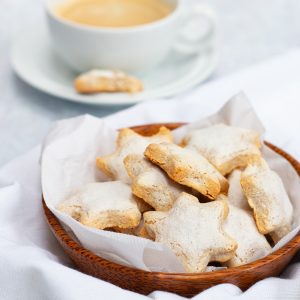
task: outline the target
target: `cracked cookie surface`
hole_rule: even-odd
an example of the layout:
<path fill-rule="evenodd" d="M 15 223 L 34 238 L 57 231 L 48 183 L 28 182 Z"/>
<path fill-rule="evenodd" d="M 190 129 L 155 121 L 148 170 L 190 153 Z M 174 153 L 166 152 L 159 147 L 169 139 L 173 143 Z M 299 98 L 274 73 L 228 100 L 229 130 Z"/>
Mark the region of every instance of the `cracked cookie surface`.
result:
<path fill-rule="evenodd" d="M 215 167 L 208 162 L 203 156 L 195 151 L 181 147 L 177 145 L 169 143 L 161 143 L 159 144 L 150 144 L 146 149 L 144 153 L 147 158 L 155 164 L 162 168 L 168 175 L 173 180 L 181 184 L 192 188 L 211 199 L 215 199 L 220 192 L 228 188 L 228 181 L 217 171 Z"/>

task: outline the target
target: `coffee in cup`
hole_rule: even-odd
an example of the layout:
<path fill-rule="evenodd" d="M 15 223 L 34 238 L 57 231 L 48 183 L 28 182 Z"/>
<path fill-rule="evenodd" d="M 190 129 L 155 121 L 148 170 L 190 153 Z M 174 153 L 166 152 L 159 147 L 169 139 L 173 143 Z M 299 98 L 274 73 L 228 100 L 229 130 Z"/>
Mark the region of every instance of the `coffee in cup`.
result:
<path fill-rule="evenodd" d="M 96 27 L 129 27 L 141 25 L 157 21 L 167 16 L 172 12 L 172 6 L 163 0 L 71 0 L 59 5 L 55 9 L 55 13 L 62 18 L 73 22 Z"/>

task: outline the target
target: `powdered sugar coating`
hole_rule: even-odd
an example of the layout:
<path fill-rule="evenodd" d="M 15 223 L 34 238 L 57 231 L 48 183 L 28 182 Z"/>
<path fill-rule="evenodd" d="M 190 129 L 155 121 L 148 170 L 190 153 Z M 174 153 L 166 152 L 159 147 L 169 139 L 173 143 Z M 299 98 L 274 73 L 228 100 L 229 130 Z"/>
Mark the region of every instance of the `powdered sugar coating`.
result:
<path fill-rule="evenodd" d="M 198 130 L 194 130 L 187 134 L 182 143 L 188 148 L 194 149 L 198 151 L 219 170 L 221 174 L 225 175 L 229 173 L 234 169 L 240 167 L 244 167 L 253 160 L 260 157 L 260 153 L 259 149 L 261 145 L 259 134 L 252 130 L 229 126 L 222 124 L 219 124 Z"/>
<path fill-rule="evenodd" d="M 96 69 L 80 74 L 75 80 L 74 85 L 76 89 L 79 93 L 86 93 L 109 92 L 128 92 L 132 93 L 140 91 L 143 89 L 143 85 L 141 81 L 134 77 L 128 75 L 123 72 L 119 71 L 106 70 Z"/>
<path fill-rule="evenodd" d="M 165 244 L 171 248 L 181 261 L 184 267 L 187 272 L 204 272 L 207 266 L 210 261 L 226 261 L 232 257 L 237 246 L 234 240 L 223 231 L 222 226 L 228 212 L 228 208 L 225 201 L 215 201 L 207 203 L 200 203 L 196 197 L 186 193 L 182 193 L 176 201 L 172 209 L 167 212 L 148 212 L 144 214 L 145 225 L 149 233 L 155 235 L 155 241 Z"/>
<path fill-rule="evenodd" d="M 184 189 L 170 179 L 168 177 L 162 170 L 153 164 L 141 155 L 128 155 L 124 160 L 125 167 L 129 175 L 132 179 L 132 193 L 141 198 L 157 210 L 165 211 L 170 209 L 178 196 L 182 191 Z"/>
<path fill-rule="evenodd" d="M 141 214 L 131 192 L 130 186 L 119 181 L 115 181 L 113 182 L 100 182 L 90 183 L 85 185 L 67 198 L 58 207 L 59 210 L 68 214 L 76 219 L 83 224 L 92 227 L 100 229 L 117 226 L 123 228 L 134 227 L 138 225 L 141 218 Z"/>
<path fill-rule="evenodd" d="M 147 146 L 152 143 L 158 143 L 166 141 L 172 142 L 172 136 L 170 131 L 166 127 L 161 127 L 158 133 L 154 135 L 149 137 L 145 137 L 140 135 L 136 133 L 132 130 L 128 128 L 122 129 L 119 133 L 117 141 L 117 149 L 113 154 L 97 158 L 96 162 L 99 169 L 106 173 L 109 177 L 115 180 L 120 180 L 126 183 L 131 183 L 131 180 L 125 168 L 123 161 L 126 156 L 130 154 L 138 154 L 142 155 Z"/>
<path fill-rule="evenodd" d="M 249 205 L 253 208 L 256 222 L 258 228 L 261 233 L 265 234 L 278 231 L 278 238 L 281 238 L 291 230 L 291 225 L 293 212 L 293 208 L 282 181 L 278 175 L 268 167 L 267 163 L 262 158 L 262 160 L 254 164 L 249 165 L 241 175 L 241 185 L 248 200 Z"/>
<path fill-rule="evenodd" d="M 233 205 L 229 204 L 229 213 L 224 223 L 223 227 L 226 233 L 227 233 L 237 242 L 238 246 L 233 257 L 228 261 L 224 263 L 227 266 L 232 267 L 241 265 L 249 263 L 266 255 L 271 251 L 271 247 L 264 236 L 258 230 L 252 214 L 250 211 L 246 211 L 240 208 Z M 226 196 L 221 195 L 216 200 L 223 200 L 228 201 Z"/>

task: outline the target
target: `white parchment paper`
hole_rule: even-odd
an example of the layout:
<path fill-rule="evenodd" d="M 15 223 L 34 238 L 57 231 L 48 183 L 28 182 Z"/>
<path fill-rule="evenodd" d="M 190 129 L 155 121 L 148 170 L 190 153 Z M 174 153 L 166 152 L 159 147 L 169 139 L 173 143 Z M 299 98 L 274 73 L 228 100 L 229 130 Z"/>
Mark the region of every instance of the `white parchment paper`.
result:
<path fill-rule="evenodd" d="M 109 127 L 103 120 L 87 115 L 75 118 L 64 120 L 56 123 L 48 135 L 44 143 L 41 160 L 42 170 L 42 187 L 46 204 L 67 229 L 68 228 L 83 246 L 98 255 L 109 260 L 141 269 L 151 271 L 174 272 L 184 272 L 183 268 L 178 260 L 171 250 L 165 246 L 149 240 L 134 236 L 96 229 L 85 226 L 55 209 L 59 202 L 66 198 L 69 194 L 83 185 L 90 182 L 110 180 L 96 168 L 95 161 L 96 157 L 114 152 L 117 131 Z M 218 123 L 224 123 L 229 125 L 253 129 L 264 135 L 264 128 L 247 99 L 242 93 L 230 99 L 216 114 L 182 127 L 173 131 L 174 136 L 176 141 L 180 141 L 183 136 L 192 129 L 201 128 Z M 282 179 L 292 203 L 294 209 L 293 230 L 273 247 L 273 251 L 277 249 L 294 237 L 300 229 L 300 202 L 298 198 L 300 194 L 300 179 L 290 163 L 264 145 L 261 152 L 272 169 L 277 172 Z"/>

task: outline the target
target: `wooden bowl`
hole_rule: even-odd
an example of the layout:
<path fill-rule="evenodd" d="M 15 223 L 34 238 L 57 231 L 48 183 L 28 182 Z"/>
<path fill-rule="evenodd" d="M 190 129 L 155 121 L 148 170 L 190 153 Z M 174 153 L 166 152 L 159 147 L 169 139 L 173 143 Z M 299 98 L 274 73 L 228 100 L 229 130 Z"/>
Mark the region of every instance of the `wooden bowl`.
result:
<path fill-rule="evenodd" d="M 251 263 L 242 266 L 206 273 L 197 273 L 193 274 L 183 273 L 171 273 L 149 272 L 121 265 L 104 259 L 94 254 L 90 251 L 84 248 L 70 237 L 61 225 L 57 219 L 47 207 L 43 201 L 44 211 L 48 222 L 52 231 L 66 253 L 80 270 L 85 273 L 106 281 L 110 282 L 122 288 L 144 294 L 148 294 L 156 290 L 166 291 L 175 293 L 189 297 L 218 284 L 227 283 L 231 283 L 245 290 L 258 281 L 268 277 L 279 275 L 300 248 L 300 232 L 289 242 L 284 246 L 270 255 Z M 157 132 L 160 126 L 164 125 L 170 129 L 174 129 L 184 124 L 181 123 L 172 123 L 170 124 L 155 124 L 132 127 L 135 131 L 145 136 L 153 134 Z M 292 165 L 300 177 L 300 164 L 295 159 L 285 152 L 272 144 L 265 142 L 266 145 L 288 160 Z"/>

